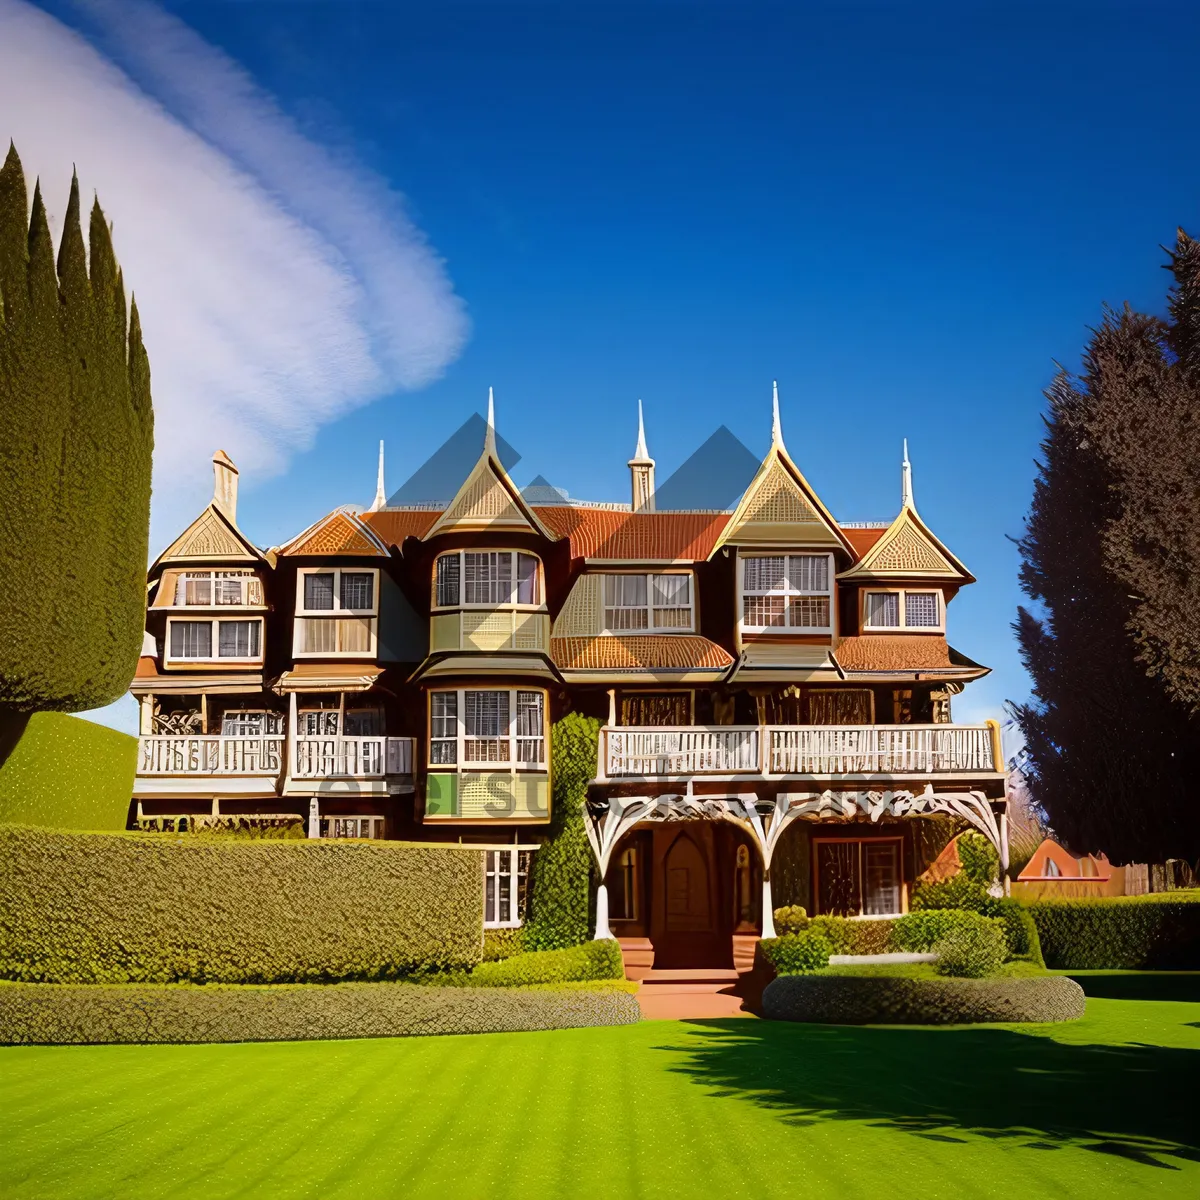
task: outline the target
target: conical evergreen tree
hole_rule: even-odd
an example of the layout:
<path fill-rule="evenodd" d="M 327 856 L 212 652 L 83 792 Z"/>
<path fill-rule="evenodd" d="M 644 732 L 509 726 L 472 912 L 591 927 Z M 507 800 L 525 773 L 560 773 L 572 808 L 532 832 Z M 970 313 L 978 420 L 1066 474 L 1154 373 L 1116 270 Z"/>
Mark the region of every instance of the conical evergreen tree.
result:
<path fill-rule="evenodd" d="M 39 188 L 35 192 L 31 214 L 26 217 L 24 176 L 14 149 L 0 172 L 0 274 L 5 320 L 0 329 L 0 507 L 0 571 L 7 583 L 13 616 L 0 643 L 0 723 L 17 713 L 45 709 L 73 711 L 109 704 L 128 688 L 140 649 L 144 615 L 144 571 L 147 551 L 152 432 L 149 368 L 136 315 L 127 325 L 123 284 L 107 225 L 97 202 L 91 215 L 90 258 L 83 242 L 77 179 L 73 181 L 57 264 Z"/>
<path fill-rule="evenodd" d="M 1076 851 L 1104 851 L 1119 861 L 1160 861 L 1167 856 L 1196 853 L 1200 825 L 1189 771 L 1194 734 L 1185 712 L 1142 667 L 1129 625 L 1134 603 L 1123 583 L 1107 568 L 1105 532 L 1120 515 L 1116 476 L 1092 432 L 1122 405 L 1121 392 L 1111 384 L 1114 361 L 1139 361 L 1147 341 L 1157 337 L 1157 322 L 1128 312 L 1107 315 L 1092 339 L 1077 379 L 1062 371 L 1048 390 L 1047 434 L 1022 549 L 1021 587 L 1042 609 L 1041 617 L 1021 608 L 1015 627 L 1024 662 L 1034 681 L 1034 703 L 1013 708 L 1027 743 L 1029 790 L 1059 836 Z"/>

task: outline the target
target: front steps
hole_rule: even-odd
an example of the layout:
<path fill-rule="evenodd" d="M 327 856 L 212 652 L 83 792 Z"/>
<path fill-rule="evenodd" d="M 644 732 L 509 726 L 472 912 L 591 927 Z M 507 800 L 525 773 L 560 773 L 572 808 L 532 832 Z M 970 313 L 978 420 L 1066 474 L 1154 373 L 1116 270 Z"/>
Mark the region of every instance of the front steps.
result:
<path fill-rule="evenodd" d="M 637 997 L 644 1019 L 698 1019 L 753 1015 L 742 1006 L 747 993 L 745 977 L 753 963 L 753 944 L 757 939 L 735 938 L 734 959 L 736 969 L 704 968 L 682 969 L 654 969 L 654 945 L 646 938 L 620 938 L 619 942 L 624 960 L 626 979 L 640 983 Z"/>

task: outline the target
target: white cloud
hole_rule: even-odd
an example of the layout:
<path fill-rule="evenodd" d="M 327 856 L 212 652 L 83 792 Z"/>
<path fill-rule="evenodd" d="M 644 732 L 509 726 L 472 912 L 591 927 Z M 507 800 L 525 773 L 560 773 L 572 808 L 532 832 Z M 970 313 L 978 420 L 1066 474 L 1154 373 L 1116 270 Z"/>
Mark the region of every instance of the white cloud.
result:
<path fill-rule="evenodd" d="M 221 445 L 243 469 L 260 475 L 282 469 L 290 452 L 308 445 L 319 426 L 383 393 L 429 383 L 459 352 L 469 331 L 465 313 L 441 261 L 405 212 L 404 199 L 377 175 L 309 139 L 240 66 L 176 18 L 141 0 L 76 0 L 96 44 L 23 0 L 0 0 L 0 110 L 30 179 L 39 174 L 52 221 L 62 216 L 74 163 L 86 198 L 95 190 L 108 216 L 128 286 L 136 292 L 152 367 L 156 415 L 155 504 L 151 546 L 168 541 L 208 498 L 210 452 Z"/>

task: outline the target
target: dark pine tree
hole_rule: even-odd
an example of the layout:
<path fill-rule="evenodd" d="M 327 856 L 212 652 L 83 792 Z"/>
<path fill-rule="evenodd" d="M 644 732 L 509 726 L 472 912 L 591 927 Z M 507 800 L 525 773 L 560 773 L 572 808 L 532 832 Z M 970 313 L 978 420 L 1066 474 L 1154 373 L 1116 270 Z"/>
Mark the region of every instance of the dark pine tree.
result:
<path fill-rule="evenodd" d="M 1122 513 L 1117 478 L 1093 431 L 1120 411 L 1128 399 L 1114 369 L 1119 362 L 1128 371 L 1151 370 L 1146 347 L 1158 345 L 1162 328 L 1157 321 L 1128 311 L 1108 314 L 1094 333 L 1077 378 L 1061 372 L 1047 392 L 1046 438 L 1025 535 L 1020 541 L 1022 587 L 1040 612 L 1020 608 L 1015 627 L 1023 659 L 1034 681 L 1034 702 L 1013 709 L 1027 742 L 1029 790 L 1057 834 L 1076 852 L 1104 851 L 1117 861 L 1160 861 L 1169 856 L 1194 857 L 1200 848 L 1200 808 L 1195 803 L 1190 767 L 1196 748 L 1195 729 L 1185 709 L 1168 695 L 1161 678 L 1146 674 L 1130 624 L 1136 600 L 1106 564 L 1107 531 Z"/>
<path fill-rule="evenodd" d="M 82 236 L 77 180 L 73 181 L 57 263 L 39 187 L 29 213 L 25 180 L 16 150 L 11 148 L 0 174 L 0 519 L 0 573 L 7 587 L 4 636 L 0 637 L 0 758 L 25 713 L 41 710 L 76 711 L 108 704 L 128 689 L 140 649 L 144 619 L 144 573 L 147 554 L 152 434 L 149 369 L 136 312 L 128 320 L 124 290 L 108 227 L 97 204 L 91 213 L 90 260 Z"/>

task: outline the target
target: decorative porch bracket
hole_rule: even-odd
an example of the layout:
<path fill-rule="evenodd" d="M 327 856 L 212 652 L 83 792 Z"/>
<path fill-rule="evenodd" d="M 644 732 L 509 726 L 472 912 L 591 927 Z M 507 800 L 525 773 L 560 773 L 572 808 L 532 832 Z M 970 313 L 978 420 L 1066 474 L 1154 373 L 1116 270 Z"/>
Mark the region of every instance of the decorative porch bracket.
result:
<path fill-rule="evenodd" d="M 693 820 L 727 820 L 740 826 L 751 836 L 759 850 L 763 866 L 762 937 L 775 937 L 770 872 L 772 859 L 784 830 L 796 820 L 846 820 L 865 815 L 874 824 L 882 818 L 909 818 L 944 814 L 961 818 L 984 835 L 998 851 L 1002 879 L 1007 882 L 1009 855 L 1006 819 L 995 813 L 983 792 L 935 792 L 930 784 L 923 792 L 895 791 L 825 791 L 818 793 L 781 793 L 761 807 L 753 792 L 725 797 L 698 797 L 690 793 L 632 797 L 610 796 L 605 801 L 589 803 L 585 827 L 599 870 L 595 939 L 613 939 L 608 920 L 608 899 L 605 881 L 613 851 L 623 836 L 639 823 Z"/>

